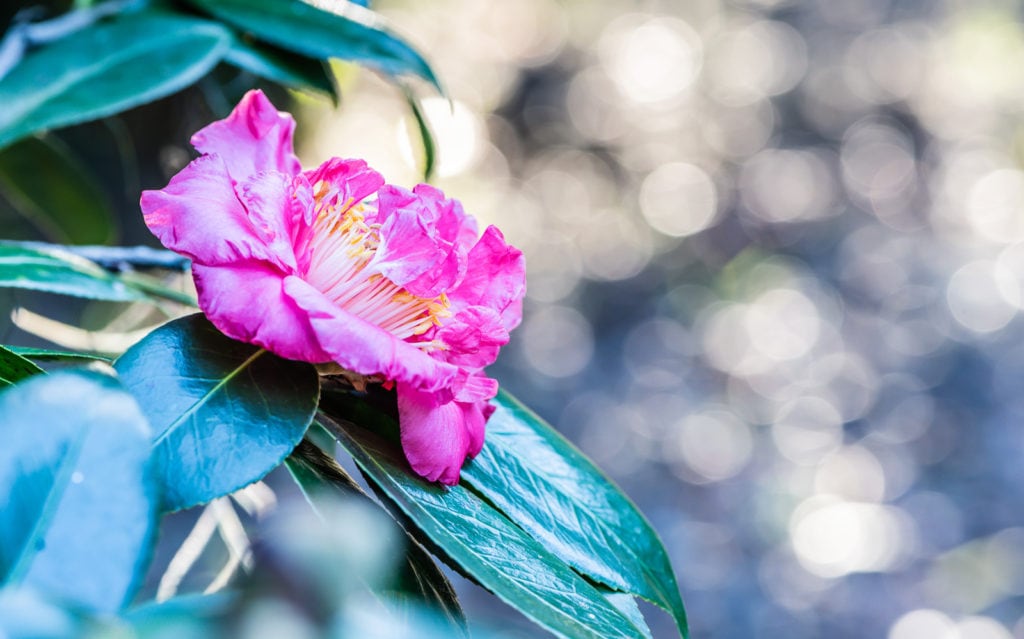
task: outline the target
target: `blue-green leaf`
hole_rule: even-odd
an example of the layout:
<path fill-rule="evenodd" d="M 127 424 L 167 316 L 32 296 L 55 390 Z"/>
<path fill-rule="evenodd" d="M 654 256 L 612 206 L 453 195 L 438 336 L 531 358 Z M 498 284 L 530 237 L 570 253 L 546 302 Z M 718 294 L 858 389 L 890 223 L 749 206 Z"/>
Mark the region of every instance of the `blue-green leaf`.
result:
<path fill-rule="evenodd" d="M 416 50 L 384 27 L 382 18 L 368 9 L 349 4 L 334 13 L 319 9 L 301 0 L 190 0 L 191 3 L 227 23 L 251 33 L 260 39 L 303 55 L 321 59 L 336 58 L 358 62 L 376 68 L 389 75 L 414 74 L 428 81 L 441 90 L 438 81 L 429 65 Z"/>
<path fill-rule="evenodd" d="M 486 443 L 481 453 L 463 469 L 463 479 L 552 552 L 584 574 L 614 589 L 638 595 L 658 605 L 672 614 L 683 637 L 687 632 L 686 617 L 674 574 L 666 552 L 654 530 L 630 500 L 581 453 L 559 434 L 507 393 L 501 392 L 494 401 L 498 408 L 487 423 Z"/>
<path fill-rule="evenodd" d="M 29 248 L 12 243 L 0 243 L 0 288 L 19 288 L 99 300 L 116 301 L 137 301 L 147 299 L 146 295 L 136 288 L 127 284 L 86 259 L 58 250 Z"/>
<path fill-rule="evenodd" d="M 366 474 L 381 490 L 447 558 L 486 588 L 536 622 L 561 637 L 602 639 L 617 638 L 643 639 L 646 635 L 589 583 L 517 526 L 463 485 L 445 488 L 412 475 L 396 444 L 367 429 L 343 420 L 337 424 L 324 422 Z"/>
<path fill-rule="evenodd" d="M 252 345 L 237 342 L 221 334 L 202 314 L 196 314 L 162 325 L 125 353 L 114 364 L 126 388 L 136 396 L 153 427 L 158 476 L 163 488 L 163 508 L 170 511 L 204 503 L 258 480 L 282 462 L 302 438 L 313 417 L 319 396 L 318 374 L 312 364 L 285 360 Z"/>
<path fill-rule="evenodd" d="M 338 96 L 334 82 L 324 61 L 303 56 L 281 48 L 235 36 L 225 56 L 225 61 L 256 75 L 292 88 L 310 90 L 329 96 L 337 104 Z"/>
<path fill-rule="evenodd" d="M 29 379 L 0 394 L 0 429 L 4 442 L 0 449 L 0 498 L 5 505 L 0 511 L 0 584 L 24 585 L 91 611 L 110 612 L 120 609 L 131 598 L 150 558 L 157 499 L 149 465 L 151 436 L 147 422 L 132 397 L 122 390 L 115 379 L 98 373 L 65 371 Z"/>
<path fill-rule="evenodd" d="M 57 41 L 30 52 L 0 82 L 0 148 L 36 131 L 74 124 L 114 114 L 175 92 L 191 84 L 207 73 L 222 57 L 229 43 L 230 33 L 221 25 L 197 18 L 155 11 L 143 11 L 124 15 L 73 33 Z"/>

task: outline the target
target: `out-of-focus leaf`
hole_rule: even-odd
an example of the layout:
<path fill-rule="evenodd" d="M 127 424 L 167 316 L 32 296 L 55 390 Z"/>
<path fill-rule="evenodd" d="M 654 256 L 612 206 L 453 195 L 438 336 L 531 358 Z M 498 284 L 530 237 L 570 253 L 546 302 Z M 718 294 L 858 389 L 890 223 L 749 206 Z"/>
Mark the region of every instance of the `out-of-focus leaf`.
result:
<path fill-rule="evenodd" d="M 98 300 L 117 301 L 140 301 L 148 298 L 145 294 L 105 271 L 95 264 L 85 259 L 63 251 L 26 248 L 13 243 L 0 243 L 0 288 L 20 288 Z"/>
<path fill-rule="evenodd" d="M 0 393 L 0 429 L 5 443 L 0 448 L 0 497 L 4 506 L 0 511 L 0 584 L 28 586 L 56 598 L 92 611 L 111 612 L 119 609 L 131 598 L 149 560 L 155 519 L 156 493 L 149 466 L 151 436 L 147 422 L 132 397 L 121 389 L 115 378 L 96 373 L 67 371 L 33 378 Z"/>
<path fill-rule="evenodd" d="M 0 636 L 8 638 L 57 639 L 82 636 L 84 628 L 84 620 L 74 615 L 70 611 L 43 597 L 40 593 L 28 588 L 9 588 L 0 590 Z"/>
<path fill-rule="evenodd" d="M 106 195 L 93 179 L 90 171 L 73 156 L 71 150 L 54 138 L 28 138 L 0 151 L 0 193 L 25 217 L 50 238 L 56 241 L 77 244 L 102 244 L 113 240 L 116 235 L 114 214 Z"/>
<path fill-rule="evenodd" d="M 429 182 L 435 169 L 436 147 L 432 132 L 416 96 L 409 87 L 403 87 L 404 94 L 412 114 L 416 122 L 423 148 L 423 182 Z"/>
<path fill-rule="evenodd" d="M 344 421 L 324 423 L 366 474 L 381 490 L 447 557 L 483 586 L 545 628 L 561 637 L 605 639 L 616 637 L 643 638 L 645 633 L 637 628 L 593 586 L 487 503 L 462 485 L 447 488 L 427 482 L 411 474 L 396 444 L 367 429 Z"/>
<path fill-rule="evenodd" d="M 12 385 L 22 380 L 37 374 L 45 372 L 29 360 L 22 356 L 5 347 L 0 346 L 0 388 Z"/>
<path fill-rule="evenodd" d="M 36 131 L 78 123 L 113 114 L 176 92 L 198 80 L 220 60 L 229 45 L 230 34 L 223 26 L 201 19 L 155 11 L 144 11 L 119 16 L 107 22 L 79 31 L 41 48 L 29 52 L 0 82 L 0 148 Z"/>
<path fill-rule="evenodd" d="M 487 423 L 486 443 L 480 454 L 462 470 L 462 478 L 553 553 L 587 576 L 612 588 L 644 597 L 672 614 L 683 637 L 687 632 L 686 617 L 676 580 L 665 549 L 653 529 L 628 498 L 615 486 L 580 452 L 542 420 L 504 391 L 494 401 L 498 408 Z"/>
<path fill-rule="evenodd" d="M 322 59 L 335 58 L 354 61 L 374 67 L 391 76 L 413 74 L 425 79 L 441 91 L 440 85 L 432 70 L 422 56 L 409 45 L 384 27 L 382 18 L 368 9 L 349 3 L 342 4 L 337 13 L 321 10 L 301 0 L 190 0 L 191 3 L 226 22 L 252 34 L 260 39 L 303 55 Z"/>
<path fill-rule="evenodd" d="M 139 401 L 154 430 L 154 454 L 157 460 L 157 474 L 163 489 L 163 509 L 176 510 L 204 503 L 258 480 L 275 467 L 297 446 L 313 417 L 319 396 L 319 380 L 315 368 L 308 363 L 285 360 L 252 345 L 236 342 L 223 335 L 200 313 L 162 325 L 129 350 L 114 363 L 124 385 Z"/>
<path fill-rule="evenodd" d="M 426 551 L 413 537 L 407 535 L 406 557 L 402 569 L 403 589 L 417 593 L 422 599 L 437 608 L 462 635 L 467 630 L 465 617 L 451 584 Z M 356 483 L 332 458 L 308 441 L 304 440 L 286 461 L 287 467 L 306 496 L 314 506 L 319 496 L 325 494 L 337 496 L 342 498 L 356 496 L 369 500 L 369 496 Z"/>
<path fill-rule="evenodd" d="M 143 246 L 66 246 L 41 242 L 24 241 L 15 243 L 19 246 L 30 249 L 48 251 L 56 250 L 77 255 L 105 268 L 117 270 L 127 267 L 139 269 L 156 268 L 185 271 L 190 267 L 191 261 L 186 257 L 171 251 Z"/>
<path fill-rule="evenodd" d="M 292 88 L 315 91 L 330 96 L 334 102 L 338 103 L 338 95 L 333 81 L 329 75 L 329 70 L 323 61 L 296 54 L 290 51 L 241 37 L 235 36 L 225 56 L 225 61 L 259 76 Z"/>

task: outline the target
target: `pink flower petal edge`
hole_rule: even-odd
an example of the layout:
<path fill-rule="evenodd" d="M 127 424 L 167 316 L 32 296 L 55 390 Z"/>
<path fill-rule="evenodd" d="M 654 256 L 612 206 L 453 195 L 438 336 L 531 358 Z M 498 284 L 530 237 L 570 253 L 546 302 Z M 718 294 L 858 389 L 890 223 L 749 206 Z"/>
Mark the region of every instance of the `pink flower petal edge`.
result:
<path fill-rule="evenodd" d="M 144 192 L 140 202 L 146 224 L 164 245 L 191 258 L 201 309 L 220 330 L 232 338 L 258 345 L 283 357 L 316 363 L 333 362 L 352 372 L 386 380 L 396 387 L 403 450 L 413 470 L 429 480 L 455 485 L 464 462 L 480 452 L 498 383 L 483 374 L 521 320 L 526 271 L 521 251 L 509 245 L 495 226 L 479 232 L 475 219 L 436 188 L 421 184 L 410 190 L 388 184 L 363 161 L 333 158 L 315 169 L 303 171 L 293 151 L 294 119 L 276 109 L 261 91 L 249 91 L 228 117 L 199 130 L 191 140 L 201 154 L 162 189 Z"/>

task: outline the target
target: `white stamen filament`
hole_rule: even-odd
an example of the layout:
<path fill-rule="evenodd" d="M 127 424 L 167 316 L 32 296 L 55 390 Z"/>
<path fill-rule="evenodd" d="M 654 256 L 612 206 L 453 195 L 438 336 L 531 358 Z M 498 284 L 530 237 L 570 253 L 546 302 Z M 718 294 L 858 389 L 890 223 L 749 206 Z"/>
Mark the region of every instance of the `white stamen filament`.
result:
<path fill-rule="evenodd" d="M 443 295 L 433 299 L 414 296 L 379 273 L 368 273 L 366 268 L 372 259 L 379 244 L 378 225 L 367 225 L 360 206 L 353 207 L 347 202 L 340 210 L 319 206 L 309 242 L 310 258 L 306 279 L 340 308 L 388 331 L 401 340 L 424 333 L 432 326 L 441 324 L 441 319 L 450 316 L 448 299 Z M 434 341 L 417 344 L 428 350 L 441 347 Z M 318 188 L 317 199 L 319 203 L 326 190 Z"/>

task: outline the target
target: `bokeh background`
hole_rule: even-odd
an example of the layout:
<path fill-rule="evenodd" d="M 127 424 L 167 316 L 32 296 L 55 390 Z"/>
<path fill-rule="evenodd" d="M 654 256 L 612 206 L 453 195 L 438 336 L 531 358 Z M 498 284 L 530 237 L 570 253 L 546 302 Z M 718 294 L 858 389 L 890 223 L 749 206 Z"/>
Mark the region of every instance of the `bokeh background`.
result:
<path fill-rule="evenodd" d="M 525 319 L 493 371 L 502 383 L 570 437 L 631 495 L 661 534 L 676 567 L 696 638 L 1024 639 L 1024 165 L 1024 8 L 1019 3 L 959 0 L 612 0 L 420 1 L 378 0 L 373 6 L 432 59 L 452 98 L 451 104 L 418 85 L 440 145 L 436 183 L 484 221 L 497 224 L 527 254 L 529 285 Z M 138 215 L 138 191 L 161 186 L 192 157 L 186 142 L 192 131 L 225 113 L 255 78 L 223 67 L 184 93 L 123 115 L 51 134 L 49 143 L 71 147 L 102 183 L 109 208 L 72 238 L 55 235 L 23 209 L 11 182 L 0 183 L 0 237 L 153 244 Z M 342 104 L 290 93 L 299 120 L 300 152 L 308 166 L 334 155 L 365 158 L 394 183 L 417 181 L 421 150 L 402 94 L 369 72 L 338 66 Z M 459 580 L 470 618 L 531 638 L 540 631 L 482 591 Z M 25 343 L 27 323 L 0 317 L 4 342 Z M 111 328 L 109 312 L 88 306 L 80 325 Z M 646 607 L 656 637 L 673 635 L 666 615 Z M 43 309 L 46 315 L 73 315 L 84 309 L 64 300 Z M 1 291 L 3 308 L 18 306 L 25 293 Z"/>
<path fill-rule="evenodd" d="M 426 100 L 440 148 L 437 183 L 483 220 L 497 224 L 527 254 L 529 285 L 525 319 L 494 371 L 505 386 L 565 432 L 634 498 L 662 535 L 676 567 L 696 638 L 887 637 L 891 639 L 1004 639 L 1024 636 L 1024 328 L 1019 312 L 1024 304 L 1024 31 L 1019 3 L 911 0 L 502 2 L 381 0 L 375 6 L 432 58 L 454 101 Z M 302 101 L 301 152 L 309 164 L 337 154 L 365 157 L 395 183 L 415 182 L 419 152 L 401 96 L 371 75 L 342 71 L 344 102 L 336 112 L 322 102 Z M 537 632 L 485 595 L 464 587 L 473 619 L 492 619 L 532 637 Z M 669 636 L 668 618 L 651 611 L 655 636 Z"/>

